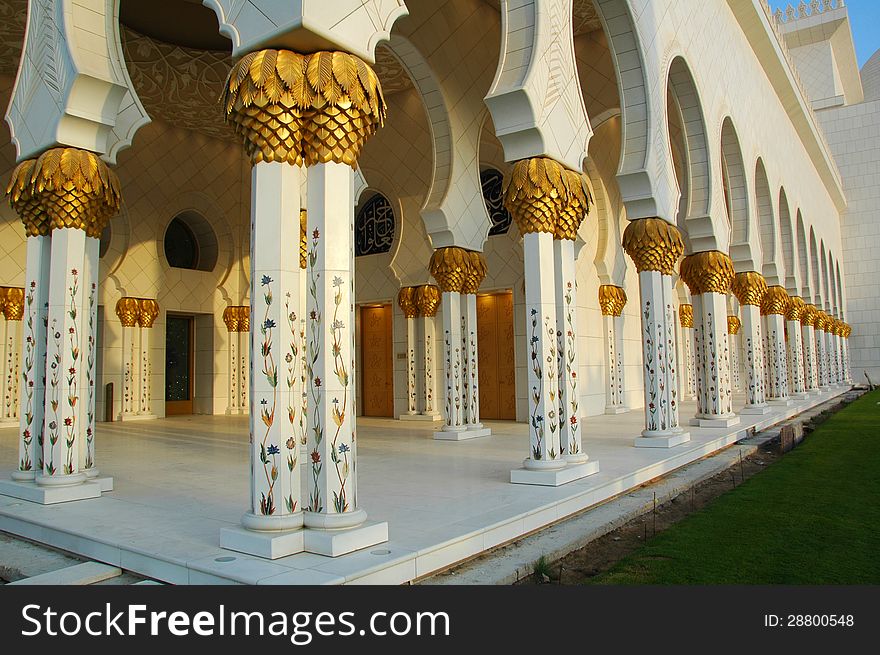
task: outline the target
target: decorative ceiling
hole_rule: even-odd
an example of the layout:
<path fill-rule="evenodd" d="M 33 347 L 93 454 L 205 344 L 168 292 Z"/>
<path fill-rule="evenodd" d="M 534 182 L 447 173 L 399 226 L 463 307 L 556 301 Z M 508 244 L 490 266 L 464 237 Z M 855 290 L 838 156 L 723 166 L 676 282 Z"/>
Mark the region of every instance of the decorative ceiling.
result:
<path fill-rule="evenodd" d="M 21 53 L 25 28 L 27 9 L 27 0 L 0 0 L 0 74 L 16 75 Z"/>

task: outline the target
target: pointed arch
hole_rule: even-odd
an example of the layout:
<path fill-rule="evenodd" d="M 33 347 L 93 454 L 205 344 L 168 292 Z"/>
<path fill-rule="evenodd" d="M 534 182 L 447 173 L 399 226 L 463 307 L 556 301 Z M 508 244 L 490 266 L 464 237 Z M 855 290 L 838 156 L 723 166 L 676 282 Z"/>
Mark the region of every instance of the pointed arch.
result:
<path fill-rule="evenodd" d="M 730 232 L 730 255 L 738 272 L 755 270 L 756 262 L 750 243 L 750 211 L 749 194 L 739 139 L 731 118 L 727 117 L 722 123 L 721 138 L 721 161 L 724 198 Z"/>
<path fill-rule="evenodd" d="M 782 278 L 782 268 L 778 256 L 778 226 L 775 217 L 774 208 L 767 175 L 762 159 L 758 158 L 756 163 L 755 182 L 756 211 L 758 215 L 760 229 L 759 233 L 762 256 L 760 271 L 770 285 L 780 285 Z"/>
<path fill-rule="evenodd" d="M 778 218 L 780 242 L 783 258 L 784 272 L 782 284 L 791 295 L 799 295 L 798 290 L 796 262 L 794 251 L 794 244 L 791 213 L 785 188 L 780 188 L 778 199 Z"/>
<path fill-rule="evenodd" d="M 825 242 L 820 240 L 820 264 L 821 270 L 820 283 L 822 291 L 822 304 L 816 306 L 825 311 L 830 311 L 830 289 L 828 281 L 828 275 Z"/>
<path fill-rule="evenodd" d="M 811 302 L 811 290 L 809 264 L 809 259 L 807 251 L 806 233 L 802 214 L 799 208 L 796 214 L 797 217 L 796 222 L 797 257 L 799 265 L 800 281 L 800 296 L 807 302 Z"/>
<path fill-rule="evenodd" d="M 811 289 L 812 303 L 817 306 L 821 306 L 823 296 L 821 285 L 818 249 L 816 237 L 814 228 L 811 225 L 809 241 L 810 255 L 810 260 L 812 272 L 811 283 Z"/>

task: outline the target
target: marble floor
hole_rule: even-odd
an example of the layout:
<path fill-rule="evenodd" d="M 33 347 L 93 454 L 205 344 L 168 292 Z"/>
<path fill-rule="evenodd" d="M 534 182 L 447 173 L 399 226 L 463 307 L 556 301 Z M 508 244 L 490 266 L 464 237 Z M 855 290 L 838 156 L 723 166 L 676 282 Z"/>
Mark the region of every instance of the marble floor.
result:
<path fill-rule="evenodd" d="M 96 499 L 44 506 L 0 495 L 0 529 L 170 583 L 188 584 L 235 583 L 282 584 L 406 583 L 562 519 L 738 441 L 750 427 L 764 428 L 846 391 L 842 386 L 760 416 L 743 416 L 740 425 L 724 429 L 690 428 L 691 441 L 669 449 L 634 448 L 631 441 L 643 427 L 643 411 L 585 419 L 585 449 L 601 466 L 598 474 L 555 488 L 509 484 L 510 470 L 519 467 L 528 450 L 527 425 L 507 422 L 487 422 L 493 433 L 491 437 L 459 442 L 433 440 L 432 427 L 381 419 L 358 419 L 358 501 L 373 520 L 389 522 L 389 542 L 336 558 L 306 553 L 269 561 L 219 548 L 220 527 L 236 525 L 248 501 L 247 422 L 246 417 L 196 416 L 98 425 L 98 468 L 114 478 L 114 490 Z M 16 428 L 0 428 L 0 476 L 14 467 L 17 460 Z M 683 403 L 683 416 L 693 416 L 693 403 Z"/>

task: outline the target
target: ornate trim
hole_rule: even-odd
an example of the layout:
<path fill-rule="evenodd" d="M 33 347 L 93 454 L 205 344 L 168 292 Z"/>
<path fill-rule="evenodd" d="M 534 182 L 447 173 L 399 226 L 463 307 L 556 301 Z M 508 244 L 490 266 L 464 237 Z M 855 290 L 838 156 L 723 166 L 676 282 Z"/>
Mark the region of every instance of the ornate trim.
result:
<path fill-rule="evenodd" d="M 685 249 L 680 233 L 676 227 L 659 218 L 645 218 L 630 221 L 623 234 L 622 245 L 624 249 L 636 265 L 637 272 L 652 271 L 658 271 L 665 275 L 671 275 L 674 271 L 674 266 Z"/>
<path fill-rule="evenodd" d="M 621 316 L 624 307 L 627 301 L 627 297 L 624 289 L 620 287 L 611 285 L 600 285 L 598 292 L 599 303 L 603 315 L 616 317 Z"/>
<path fill-rule="evenodd" d="M 692 295 L 699 295 L 705 293 L 714 293 L 727 294 L 735 277 L 733 265 L 729 256 L 725 253 L 713 250 L 695 253 L 684 258 L 680 267 L 681 278 L 688 286 Z"/>

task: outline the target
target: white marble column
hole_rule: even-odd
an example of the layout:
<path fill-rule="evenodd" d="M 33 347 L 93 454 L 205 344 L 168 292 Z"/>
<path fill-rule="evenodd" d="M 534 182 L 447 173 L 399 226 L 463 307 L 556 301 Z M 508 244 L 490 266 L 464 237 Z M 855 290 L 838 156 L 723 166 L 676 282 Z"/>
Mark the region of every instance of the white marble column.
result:
<path fill-rule="evenodd" d="M 426 284 L 415 287 L 414 300 L 417 309 L 421 317 L 420 326 L 420 334 L 417 342 L 421 344 L 422 361 L 420 367 L 422 378 L 419 388 L 420 396 L 417 406 L 421 408 L 417 416 L 417 420 L 428 421 L 437 421 L 443 418 L 437 410 L 436 401 L 436 380 L 435 376 L 436 358 L 436 338 L 435 317 L 442 298 L 439 289 L 433 285 Z"/>
<path fill-rule="evenodd" d="M 159 313 L 159 305 L 155 299 L 139 299 L 139 315 L 138 322 L 140 327 L 139 342 L 139 404 L 138 413 L 141 418 L 155 418 L 152 405 L 152 372 L 151 349 L 151 336 L 153 325 Z"/>
<path fill-rule="evenodd" d="M 443 290 L 441 304 L 443 333 L 442 340 L 444 359 L 445 401 L 445 423 L 439 432 L 435 433 L 435 439 L 455 439 L 455 434 L 466 431 L 462 394 L 464 383 L 462 369 L 463 365 L 461 347 L 462 342 L 461 327 L 461 296 L 459 292 Z"/>
<path fill-rule="evenodd" d="M 762 309 L 766 339 L 768 382 L 767 394 L 769 402 L 778 403 L 789 403 L 788 369 L 785 336 L 785 320 L 784 315 L 789 301 L 784 289 L 778 286 L 770 286 L 762 304 Z"/>
<path fill-rule="evenodd" d="M 684 383 L 682 386 L 685 394 L 692 399 L 696 399 L 696 373 L 694 349 L 694 336 L 693 305 L 689 304 L 681 304 L 679 307 L 679 316 L 680 334 L 682 342 L 681 348 L 683 363 L 683 379 Z"/>
<path fill-rule="evenodd" d="M 839 380 L 838 363 L 836 355 L 835 340 L 835 336 L 834 332 L 835 326 L 834 324 L 835 318 L 829 317 L 829 324 L 826 329 L 825 335 L 826 343 L 826 351 L 828 360 L 829 382 L 832 386 L 838 384 Z"/>
<path fill-rule="evenodd" d="M 95 412 L 96 405 L 97 347 L 97 320 L 100 241 L 98 237 L 86 236 L 84 263 L 81 278 L 85 316 L 83 322 L 83 362 L 80 383 L 85 395 L 80 408 L 80 419 L 85 429 L 85 441 L 80 451 L 80 466 L 89 478 L 97 477 L 99 473 L 97 466 L 95 440 L 96 419 Z"/>
<path fill-rule="evenodd" d="M 22 387 L 19 396 L 19 458 L 18 469 L 11 474 L 14 480 L 34 480 L 35 471 L 43 468 L 43 456 L 47 334 L 49 277 L 51 236 L 27 236 L 26 255 L 24 310 L 22 321 L 21 350 L 22 355 L 21 370 Z"/>
<path fill-rule="evenodd" d="M 622 311 L 627 300 L 625 292 L 623 288 L 611 285 L 602 285 L 599 290 L 599 302 L 603 317 L 603 325 L 605 352 L 606 385 L 606 399 L 605 414 L 620 414 L 628 411 L 624 401 L 624 391 L 625 387 L 623 365 L 622 324 Z"/>
<path fill-rule="evenodd" d="M 801 319 L 806 307 L 804 301 L 799 297 L 791 297 L 786 316 L 787 338 L 787 357 L 789 362 L 791 378 L 790 383 L 790 389 L 793 397 L 799 399 L 806 398 L 805 370 L 804 361 L 803 344 L 801 332 Z"/>
<path fill-rule="evenodd" d="M 801 320 L 801 332 L 804 366 L 804 384 L 806 392 L 814 392 L 818 390 L 819 385 L 815 333 L 816 310 L 814 305 L 806 304 Z"/>
<path fill-rule="evenodd" d="M 827 390 L 830 385 L 829 379 L 828 360 L 826 349 L 825 328 L 825 318 L 824 313 L 820 311 L 817 316 L 815 328 L 815 339 L 817 358 L 818 378 L 820 390 Z"/>
<path fill-rule="evenodd" d="M 463 313 L 466 319 L 463 326 L 464 333 L 463 340 L 466 351 L 465 358 L 467 363 L 465 370 L 466 379 L 465 390 L 465 395 L 467 399 L 465 419 L 468 437 L 473 438 L 491 435 L 491 429 L 484 426 L 480 420 L 479 387 L 478 344 L 478 336 L 476 294 L 479 284 L 474 287 L 462 289 L 469 292 L 461 294 L 462 301 L 465 306 Z M 479 281 L 482 282 L 483 276 L 479 276 Z"/>
<path fill-rule="evenodd" d="M 139 404 L 139 353 L 140 349 L 139 342 L 140 332 L 138 322 L 139 308 L 138 299 L 130 297 L 123 297 L 117 302 L 116 313 L 122 325 L 122 349 L 121 360 L 122 370 L 121 411 L 117 420 L 126 420 L 137 415 Z"/>
<path fill-rule="evenodd" d="M 730 357 L 731 380 L 733 392 L 738 392 L 742 391 L 741 367 L 740 358 L 739 334 L 741 323 L 737 316 L 728 316 L 728 345 Z"/>
<path fill-rule="evenodd" d="M 222 317 L 227 329 L 228 349 L 228 367 L 227 404 L 226 415 L 240 414 L 240 386 L 241 382 L 240 371 L 240 354 L 241 350 L 240 341 L 241 333 L 239 329 L 241 306 L 229 306 L 224 309 Z"/>
<path fill-rule="evenodd" d="M 404 314 L 406 325 L 406 336 L 407 342 L 406 351 L 407 409 L 406 416 L 410 417 L 418 414 L 417 403 L 416 364 L 416 319 L 418 315 L 418 309 L 415 302 L 415 286 L 402 287 L 398 293 L 398 304 Z"/>
<path fill-rule="evenodd" d="M 24 309 L 24 289 L 17 287 L 4 288 L 5 297 L 2 310 L 4 317 L 2 355 L 3 376 L 0 415 L 0 424 L 19 424 L 19 398 L 21 379 L 21 336 L 20 331 Z"/>
<path fill-rule="evenodd" d="M 577 299 L 576 269 L 574 251 L 574 240 L 567 238 L 555 238 L 553 242 L 555 265 L 556 319 L 557 343 L 557 370 L 560 434 L 560 447 L 566 461 L 573 463 L 583 463 L 589 459 L 583 448 L 582 440 L 584 431 L 579 404 L 580 387 L 577 375 L 580 361 L 577 342 L 579 337 L 577 317 L 578 306 Z"/>
<path fill-rule="evenodd" d="M 699 352 L 698 357 L 702 364 L 697 370 L 700 392 L 698 396 L 698 411 L 693 424 L 703 427 L 729 427 L 739 423 L 739 418 L 733 413 L 731 379 L 730 373 L 731 367 L 730 360 L 726 294 L 718 292 L 707 292 L 697 295 L 692 288 L 694 300 L 695 322 L 695 330 L 699 335 Z"/>
<path fill-rule="evenodd" d="M 763 415 L 772 411 L 766 401 L 765 374 L 765 356 L 761 325 L 760 307 L 755 304 L 744 304 L 741 300 L 743 346 L 745 361 L 745 383 L 747 401 L 740 413 L 748 415 Z"/>
<path fill-rule="evenodd" d="M 251 182 L 250 327 L 249 335 L 252 376 L 250 383 L 250 463 L 251 467 L 250 508 L 241 520 L 244 528 L 255 531 L 278 531 L 295 529 L 303 525 L 298 444 L 294 432 L 296 420 L 289 412 L 295 401 L 293 386 L 286 367 L 296 347 L 296 335 L 290 326 L 291 299 L 298 295 L 300 270 L 297 260 L 289 256 L 290 245 L 299 243 L 299 226 L 296 220 L 300 207 L 300 168 L 283 163 L 261 163 L 253 165 Z M 347 244 L 343 242 L 338 245 L 343 252 Z"/>
<path fill-rule="evenodd" d="M 82 318 L 87 314 L 87 295 L 83 292 L 81 274 L 84 263 L 86 235 L 84 229 L 64 228 L 52 231 L 49 280 L 47 359 L 47 380 L 45 410 L 46 429 L 44 434 L 42 475 L 36 477 L 37 484 L 45 486 L 67 486 L 83 482 L 86 478 L 79 461 L 80 449 L 84 448 L 85 430 L 81 420 L 80 403 L 86 399 L 81 384 L 80 370 L 84 365 L 84 333 L 87 328 Z"/>

